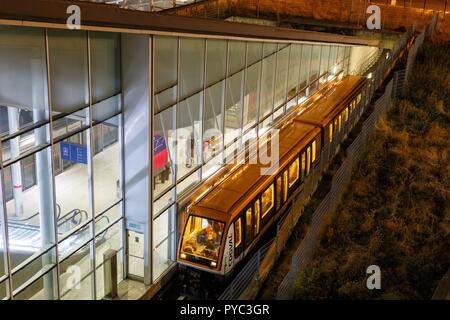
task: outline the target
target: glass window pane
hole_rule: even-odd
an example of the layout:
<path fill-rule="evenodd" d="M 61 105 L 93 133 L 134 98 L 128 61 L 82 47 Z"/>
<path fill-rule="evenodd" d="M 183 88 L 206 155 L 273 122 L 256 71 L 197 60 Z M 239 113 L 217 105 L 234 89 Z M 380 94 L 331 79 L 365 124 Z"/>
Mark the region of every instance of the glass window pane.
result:
<path fill-rule="evenodd" d="M 297 44 L 291 45 L 291 49 L 289 61 L 288 74 L 288 100 L 292 99 L 296 94 L 298 85 L 301 59 L 301 52 L 302 46 Z"/>
<path fill-rule="evenodd" d="M 273 184 L 265 191 L 264 192 L 261 197 L 262 201 L 261 200 L 262 206 L 262 218 L 264 218 L 270 211 L 273 208 L 274 204 L 274 186 Z"/>
<path fill-rule="evenodd" d="M 241 126 L 242 95 L 243 85 L 243 79 L 244 71 L 238 73 L 227 79 L 227 93 L 226 97 L 225 112 L 225 146 L 229 143 L 234 139 L 238 137 Z"/>
<path fill-rule="evenodd" d="M 89 178 L 87 161 L 88 161 L 86 140 L 87 134 L 87 130 L 81 133 L 70 137 L 55 145 L 54 148 L 59 150 L 59 158 L 53 157 L 54 162 L 62 161 L 62 172 L 55 177 L 55 187 L 56 201 L 58 209 L 57 215 L 58 221 L 58 233 L 62 236 L 76 228 L 90 219 L 89 208 L 89 189 L 88 182 Z"/>
<path fill-rule="evenodd" d="M 99 234 L 104 231 L 111 225 L 115 223 L 122 217 L 121 210 L 121 203 L 119 203 L 111 208 L 95 219 L 95 234 Z"/>
<path fill-rule="evenodd" d="M 155 56 L 155 78 L 155 91 L 158 92 L 162 91 L 177 84 L 178 46 L 178 37 L 164 36 L 154 36 Z M 176 101 L 171 101 L 173 102 L 168 104 L 174 103 Z"/>
<path fill-rule="evenodd" d="M 224 102 L 224 87 L 225 81 L 222 81 L 211 87 L 206 89 L 205 94 L 205 105 L 203 123 L 203 153 L 204 161 L 207 161 L 223 149 L 223 121 L 222 107 Z"/>
<path fill-rule="evenodd" d="M 225 224 L 222 222 L 216 221 L 190 215 L 184 232 L 181 250 L 185 257 L 193 256 L 217 263 L 219 256 L 219 251 Z"/>
<path fill-rule="evenodd" d="M 104 269 L 103 271 L 105 261 L 104 254 L 106 250 L 111 249 L 117 251 L 117 284 L 123 280 L 123 262 L 124 264 L 123 255 L 124 252 L 121 239 L 123 233 L 122 220 L 121 220 L 115 224 L 108 229 L 97 236 L 95 240 L 96 264 L 96 279 L 97 299 L 101 299 L 105 296 L 104 287 Z"/>
<path fill-rule="evenodd" d="M 87 35 L 85 31 L 80 31 L 56 29 L 48 29 L 49 54 L 52 104 L 52 111 L 60 113 L 69 114 L 89 104 L 87 54 Z"/>
<path fill-rule="evenodd" d="M 154 138 L 154 168 L 153 172 L 154 182 L 154 191 L 155 197 L 174 185 L 175 169 L 175 163 L 176 121 L 175 106 L 173 106 L 160 113 L 155 116 L 154 125 L 155 125 Z"/>
<path fill-rule="evenodd" d="M 180 77 L 179 81 L 180 89 L 179 95 L 181 100 L 199 91 L 203 88 L 204 79 L 204 54 L 205 40 L 201 39 L 187 38 L 181 38 L 180 67 Z"/>
<path fill-rule="evenodd" d="M 286 101 L 287 78 L 288 74 L 288 68 L 289 58 L 290 46 L 285 47 L 285 48 L 278 52 L 277 57 L 277 65 L 276 76 L 274 108 L 278 107 Z"/>
<path fill-rule="evenodd" d="M 241 218 L 239 218 L 235 221 L 234 226 L 235 246 L 236 247 L 237 247 L 241 244 L 242 240 L 242 229 Z"/>
<path fill-rule="evenodd" d="M 303 90 L 307 85 L 309 77 L 310 65 L 311 61 L 312 45 L 303 45 L 302 48 L 301 68 L 300 70 L 299 91 Z"/>
<path fill-rule="evenodd" d="M 246 42 L 238 41 L 229 41 L 229 47 L 228 72 L 228 76 L 230 76 L 241 70 L 245 67 L 245 58 L 246 46 Z"/>
<path fill-rule="evenodd" d="M 117 33 L 99 32 L 90 32 L 91 61 L 92 83 L 92 98 L 94 103 L 104 100 L 120 93 L 120 61 L 119 34 Z"/>
<path fill-rule="evenodd" d="M 28 258 L 46 249 L 55 243 L 54 230 L 54 220 L 53 199 L 51 185 L 51 181 L 52 177 L 50 159 L 50 147 L 35 154 L 35 162 L 26 164 L 27 159 L 22 160 L 14 164 L 19 166 L 19 173 L 24 165 L 30 166 L 30 170 L 35 170 L 36 178 L 36 184 L 25 192 L 20 188 L 21 184 L 21 179 L 16 182 L 13 180 L 13 185 L 18 186 L 14 190 L 12 197 L 6 204 L 8 219 L 9 248 L 12 258 L 12 267 L 14 268 Z"/>
<path fill-rule="evenodd" d="M 255 125 L 257 121 L 258 105 L 259 105 L 260 85 L 261 62 L 256 63 L 247 68 L 246 79 L 244 98 L 243 123 L 243 130 L 246 131 L 251 127 Z"/>
<path fill-rule="evenodd" d="M 91 251 L 90 242 L 87 245 L 74 253 L 62 261 L 60 261 L 60 275 L 59 279 L 61 299 L 64 300 L 93 300 L 93 269 L 91 257 Z M 77 277 L 73 276 L 77 275 Z"/>
<path fill-rule="evenodd" d="M 153 254 L 154 278 L 157 278 L 172 265 L 174 260 L 175 244 L 175 231 L 174 227 L 175 223 L 175 208 L 171 207 L 156 219 L 155 218 L 153 227 L 154 231 L 153 238 L 154 249 Z"/>
<path fill-rule="evenodd" d="M 201 118 L 202 100 L 203 93 L 201 93 L 181 102 L 180 102 L 177 114 L 177 181 L 178 181 L 189 173 L 196 169 L 202 162 L 202 143 Z"/>
<path fill-rule="evenodd" d="M 224 79 L 226 75 L 226 64 L 227 44 L 226 40 L 207 39 L 206 65 L 206 86 L 209 86 L 219 81 Z"/>
<path fill-rule="evenodd" d="M 313 48 L 311 58 L 310 77 L 310 82 L 311 84 L 314 80 L 318 79 L 319 74 L 320 62 L 321 45 L 314 45 Z"/>
<path fill-rule="evenodd" d="M 56 283 L 57 273 L 56 268 L 54 268 L 50 271 L 49 271 L 44 275 L 22 290 L 22 288 L 18 291 L 15 292 L 14 299 L 17 300 L 57 300 L 57 287 Z"/>
<path fill-rule="evenodd" d="M 263 45 L 262 43 L 254 42 L 248 42 L 247 44 L 248 48 L 247 55 L 247 66 L 251 66 L 257 62 L 261 61 L 262 57 L 263 50 Z"/>
<path fill-rule="evenodd" d="M 159 198 L 158 200 L 154 201 L 153 208 L 153 216 L 156 216 L 168 206 L 174 203 L 175 199 L 174 193 L 175 189 L 171 189 Z"/>
<path fill-rule="evenodd" d="M 47 75 L 45 41 L 44 28 L 32 28 L 5 26 L 0 26 L 0 105 L 7 106 L 17 106 L 20 108 L 11 108 L 20 114 L 20 119 L 15 127 L 10 124 L 8 131 L 7 110 L 10 108 L 1 107 L 0 122 L 0 134 L 7 131 L 13 133 L 31 123 L 46 119 L 48 119 L 47 105 L 46 101 L 47 89 Z M 33 114 L 33 110 L 39 110 L 42 112 Z"/>
<path fill-rule="evenodd" d="M 264 58 L 270 55 L 273 55 L 277 50 L 278 49 L 278 45 L 275 43 L 264 43 L 263 46 L 263 54 Z"/>
<path fill-rule="evenodd" d="M 94 127 L 94 143 L 96 152 L 93 158 L 94 195 L 95 215 L 98 215 L 122 198 L 121 183 L 121 156 L 119 139 L 120 127 L 120 114 Z"/>
<path fill-rule="evenodd" d="M 260 201 L 261 200 L 257 199 L 254 205 L 254 234 L 256 237 L 259 233 L 260 221 Z"/>
<path fill-rule="evenodd" d="M 299 160 L 298 158 L 290 165 L 289 170 L 289 187 L 290 187 L 298 180 L 299 176 Z"/>
<path fill-rule="evenodd" d="M 6 299 L 10 297 L 9 292 L 8 282 L 8 278 L 7 278 L 2 282 L 0 284 L 0 300 Z"/>
<path fill-rule="evenodd" d="M 276 55 L 273 54 L 263 60 L 262 73 L 261 99 L 260 102 L 260 119 L 266 116 L 271 113 L 273 109 L 274 87 L 275 77 Z"/>
<path fill-rule="evenodd" d="M 199 169 L 188 176 L 183 178 L 183 180 L 178 182 L 177 187 L 177 195 L 181 194 L 188 189 L 199 182 L 200 182 L 201 178 L 201 170 Z"/>
<path fill-rule="evenodd" d="M 322 76 L 327 73 L 328 69 L 329 58 L 330 50 L 330 46 L 326 45 L 324 45 L 323 47 L 322 45 L 321 61 L 320 72 L 320 76 Z"/>

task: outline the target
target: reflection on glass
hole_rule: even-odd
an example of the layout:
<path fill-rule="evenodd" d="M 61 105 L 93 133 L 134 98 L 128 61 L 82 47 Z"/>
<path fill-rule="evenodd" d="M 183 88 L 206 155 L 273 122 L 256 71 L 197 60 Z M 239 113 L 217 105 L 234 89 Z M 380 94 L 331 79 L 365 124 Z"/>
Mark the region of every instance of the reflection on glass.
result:
<path fill-rule="evenodd" d="M 175 163 L 176 123 L 175 105 L 156 115 L 154 122 L 155 127 L 154 136 L 154 168 L 153 172 L 154 184 L 154 196 L 156 197 L 174 185 L 175 169 Z"/>
<path fill-rule="evenodd" d="M 241 117 L 242 103 L 241 97 L 243 84 L 243 78 L 244 72 L 240 72 L 227 79 L 227 90 L 225 109 L 225 146 L 239 136 L 239 131 L 241 127 L 241 123 L 242 121 Z"/>
<path fill-rule="evenodd" d="M 62 300 L 89 300 L 93 299 L 92 293 L 93 277 L 91 255 L 90 243 L 83 248 L 75 252 L 70 256 L 60 262 L 59 270 L 60 274 L 59 280 L 61 297 Z M 74 272 L 78 273 L 79 277 L 73 278 Z"/>
<path fill-rule="evenodd" d="M 205 94 L 205 106 L 203 118 L 203 159 L 205 162 L 214 157 L 223 149 L 223 132 L 222 123 L 223 119 L 222 108 L 224 101 L 224 80 L 211 87 L 206 89 Z"/>

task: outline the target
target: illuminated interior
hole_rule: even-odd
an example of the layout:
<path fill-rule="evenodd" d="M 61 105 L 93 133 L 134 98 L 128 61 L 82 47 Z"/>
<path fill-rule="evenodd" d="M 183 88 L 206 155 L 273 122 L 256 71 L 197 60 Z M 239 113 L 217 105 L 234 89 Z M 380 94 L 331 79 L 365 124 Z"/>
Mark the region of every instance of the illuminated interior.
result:
<path fill-rule="evenodd" d="M 219 255 L 219 251 L 224 228 L 224 223 L 196 216 L 191 215 L 188 220 L 184 234 L 183 239 L 181 253 L 181 258 L 185 259 L 189 255 L 208 260 L 217 263 Z"/>
<path fill-rule="evenodd" d="M 242 229 L 241 218 L 240 218 L 235 222 L 234 226 L 235 240 L 235 247 L 237 247 L 241 244 L 242 240 Z"/>
<path fill-rule="evenodd" d="M 313 163 L 316 159 L 316 141 L 313 141 L 312 146 L 312 161 Z"/>
<path fill-rule="evenodd" d="M 257 236 L 259 232 L 260 218 L 260 200 L 258 199 L 255 203 L 255 208 L 254 215 L 255 213 L 254 231 L 254 235 Z"/>

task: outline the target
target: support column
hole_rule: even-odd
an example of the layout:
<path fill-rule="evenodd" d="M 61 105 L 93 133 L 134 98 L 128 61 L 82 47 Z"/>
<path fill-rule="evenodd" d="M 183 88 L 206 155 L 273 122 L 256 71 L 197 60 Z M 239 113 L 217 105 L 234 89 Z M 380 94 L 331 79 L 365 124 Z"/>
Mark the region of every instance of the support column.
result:
<path fill-rule="evenodd" d="M 22 185 L 22 178 L 20 161 L 19 161 L 11 165 L 11 171 L 13 191 L 13 195 L 15 207 L 15 217 L 22 217 L 23 215 Z M 14 107 L 8 107 L 8 116 L 9 130 L 10 134 L 17 132 L 19 128 L 19 109 Z M 20 155 L 19 136 L 10 140 L 10 156 L 12 160 Z"/>

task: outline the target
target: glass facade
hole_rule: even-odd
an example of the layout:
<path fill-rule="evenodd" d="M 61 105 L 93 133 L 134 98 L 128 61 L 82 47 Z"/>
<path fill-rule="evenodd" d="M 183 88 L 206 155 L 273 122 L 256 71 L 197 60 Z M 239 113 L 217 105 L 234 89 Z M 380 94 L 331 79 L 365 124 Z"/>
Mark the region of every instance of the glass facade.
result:
<path fill-rule="evenodd" d="M 0 59 L 1 167 L 0 270 L 0 298 L 25 299 L 103 299 L 103 253 L 108 249 L 115 249 L 118 253 L 119 282 L 124 277 L 123 219 L 121 181 L 122 172 L 121 149 L 122 123 L 120 73 L 120 39 L 118 34 L 36 28 L 25 28 L 0 26 Z"/>
<path fill-rule="evenodd" d="M 103 283 L 104 253 L 109 249 L 118 250 L 119 282 L 128 276 L 134 260 L 125 240 L 126 219 L 123 175 L 127 169 L 124 165 L 125 118 L 126 108 L 123 104 L 122 35 L 116 33 L 0 26 L 0 136 L 1 140 L 0 263 L 0 299 L 100 299 L 104 297 Z M 153 180 L 153 190 L 149 191 L 151 214 L 147 213 L 148 219 L 152 219 L 150 261 L 152 273 L 151 282 L 157 281 L 174 263 L 177 240 L 177 200 L 219 169 L 227 156 L 240 150 L 250 137 L 262 135 L 271 125 L 291 108 L 300 104 L 341 71 L 347 72 L 351 48 L 336 44 L 286 43 L 246 40 L 226 40 L 209 38 L 147 35 L 152 48 L 149 52 L 151 86 L 147 90 L 153 125 L 153 169 L 148 171 Z M 262 211 L 267 207 L 274 195 L 268 192 L 268 202 L 262 203 Z"/>

